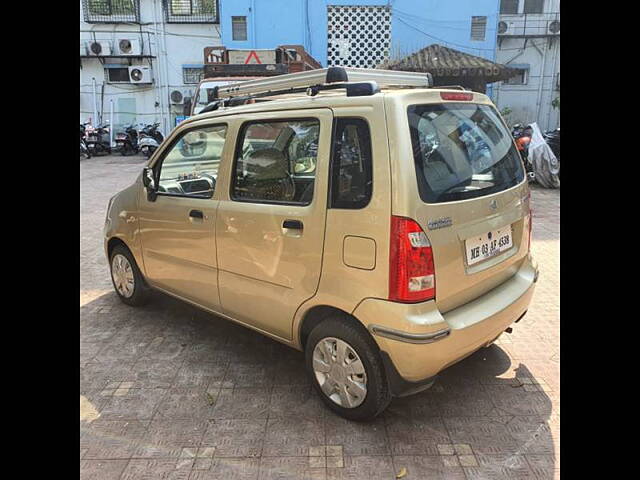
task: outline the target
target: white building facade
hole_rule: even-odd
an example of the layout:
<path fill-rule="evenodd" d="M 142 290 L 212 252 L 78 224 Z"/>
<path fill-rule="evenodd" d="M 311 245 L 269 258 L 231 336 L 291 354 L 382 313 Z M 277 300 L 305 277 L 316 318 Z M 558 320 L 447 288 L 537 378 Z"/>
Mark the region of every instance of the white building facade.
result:
<path fill-rule="evenodd" d="M 511 113 L 505 118 L 510 125 L 521 123 L 526 124 L 536 122 L 543 131 L 560 127 L 560 111 L 559 107 L 560 87 L 560 0 L 501 0 L 497 37 L 496 62 L 519 70 L 519 75 L 497 85 L 494 89 L 494 101 L 501 110 L 510 109 Z"/>
<path fill-rule="evenodd" d="M 91 121 L 94 126 L 112 120 L 113 130 L 118 131 L 130 123 L 161 123 L 159 128 L 165 136 L 174 127 L 179 117 L 183 115 L 203 73 L 204 47 L 221 45 L 220 37 L 218 0 L 80 0 L 80 123 Z"/>

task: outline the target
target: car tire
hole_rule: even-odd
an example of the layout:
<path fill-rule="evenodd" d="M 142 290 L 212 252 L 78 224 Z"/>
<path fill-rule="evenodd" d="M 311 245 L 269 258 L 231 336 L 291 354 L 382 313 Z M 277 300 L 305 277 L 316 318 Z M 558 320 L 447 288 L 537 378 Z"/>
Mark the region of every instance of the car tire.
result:
<path fill-rule="evenodd" d="M 384 411 L 391 401 L 391 394 L 380 354 L 375 342 L 364 328 L 339 318 L 328 318 L 316 326 L 309 335 L 306 343 L 305 354 L 306 367 L 312 383 L 322 400 L 328 407 L 339 415 L 350 420 L 361 421 L 371 420 Z M 320 372 L 314 365 L 326 370 L 328 364 L 338 364 L 344 367 L 350 365 L 335 358 L 324 364 L 322 359 L 313 355 L 330 355 L 324 349 L 333 344 L 337 349 L 338 341 L 346 343 L 349 348 L 346 362 L 361 362 L 356 368 L 363 367 L 364 375 L 354 375 L 343 377 L 340 369 L 327 373 Z M 349 388 L 357 382 L 360 386 L 352 391 L 361 393 L 362 379 L 367 393 L 357 398 L 349 394 Z M 339 394 L 339 385 L 347 385 L 346 390 Z M 352 406 L 341 406 L 338 402 L 352 403 Z M 324 392 L 332 389 L 334 392 L 331 396 Z M 325 388 L 320 384 L 321 380 Z"/>
<path fill-rule="evenodd" d="M 119 244 L 114 247 L 111 253 L 109 261 L 112 283 L 117 294 L 121 301 L 126 304 L 132 306 L 140 306 L 146 304 L 149 298 L 149 289 L 139 269 L 131 252 L 123 245 Z M 125 278 L 133 280 L 132 286 L 128 281 L 126 287 L 122 285 Z"/>

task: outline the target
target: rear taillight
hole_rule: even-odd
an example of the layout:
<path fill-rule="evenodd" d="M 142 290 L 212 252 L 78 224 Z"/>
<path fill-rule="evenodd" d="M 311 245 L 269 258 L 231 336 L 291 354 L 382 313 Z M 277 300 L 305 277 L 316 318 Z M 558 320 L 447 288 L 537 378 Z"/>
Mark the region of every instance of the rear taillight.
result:
<path fill-rule="evenodd" d="M 465 101 L 469 101 L 473 100 L 473 93 L 453 92 L 441 92 L 440 95 L 443 100 Z"/>
<path fill-rule="evenodd" d="M 432 247 L 426 235 L 418 223 L 411 219 L 403 217 L 391 216 L 391 225 L 389 269 L 389 300 L 393 301 L 410 303 L 426 301 L 435 298 L 435 272 Z"/>

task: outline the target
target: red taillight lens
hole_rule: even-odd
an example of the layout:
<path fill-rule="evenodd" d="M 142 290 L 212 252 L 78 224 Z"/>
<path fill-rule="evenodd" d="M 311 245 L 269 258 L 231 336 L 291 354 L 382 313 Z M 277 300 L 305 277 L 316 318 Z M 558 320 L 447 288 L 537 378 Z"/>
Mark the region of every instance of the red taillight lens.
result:
<path fill-rule="evenodd" d="M 408 303 L 421 302 L 435 298 L 435 272 L 432 247 L 426 235 L 420 226 L 414 220 L 404 217 L 392 216 L 391 223 L 389 270 L 389 300 Z"/>
<path fill-rule="evenodd" d="M 453 92 L 441 92 L 440 95 L 443 100 L 469 101 L 473 100 L 473 93 Z"/>

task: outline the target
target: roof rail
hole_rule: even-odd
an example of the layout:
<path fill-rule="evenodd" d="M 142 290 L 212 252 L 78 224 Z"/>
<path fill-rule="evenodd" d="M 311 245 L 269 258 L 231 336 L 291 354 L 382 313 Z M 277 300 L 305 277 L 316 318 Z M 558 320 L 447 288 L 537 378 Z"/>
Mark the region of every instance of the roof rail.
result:
<path fill-rule="evenodd" d="M 352 82 L 375 82 L 380 88 L 390 86 L 422 88 L 428 88 L 433 86 L 433 80 L 430 73 L 421 73 L 372 69 L 364 69 L 344 67 L 329 67 L 323 69 L 319 69 L 242 82 L 234 85 L 219 87 L 214 91 L 214 98 L 227 98 L 242 95 L 266 94 L 270 92 L 277 92 L 290 91 L 300 88 L 304 89 L 323 85 L 340 83 L 344 84 Z"/>
<path fill-rule="evenodd" d="M 374 95 L 380 91 L 377 83 L 373 81 L 355 83 L 341 82 L 319 85 L 315 85 L 308 87 L 296 87 L 280 90 L 270 91 L 233 97 L 219 98 L 205 106 L 199 113 L 205 113 L 216 110 L 222 107 L 227 107 L 246 104 L 249 101 L 264 97 L 271 97 L 273 96 L 306 92 L 308 96 L 315 96 L 321 91 L 341 89 L 345 89 L 347 97 Z M 217 97 L 217 91 L 218 87 L 214 87 L 214 97 Z"/>

